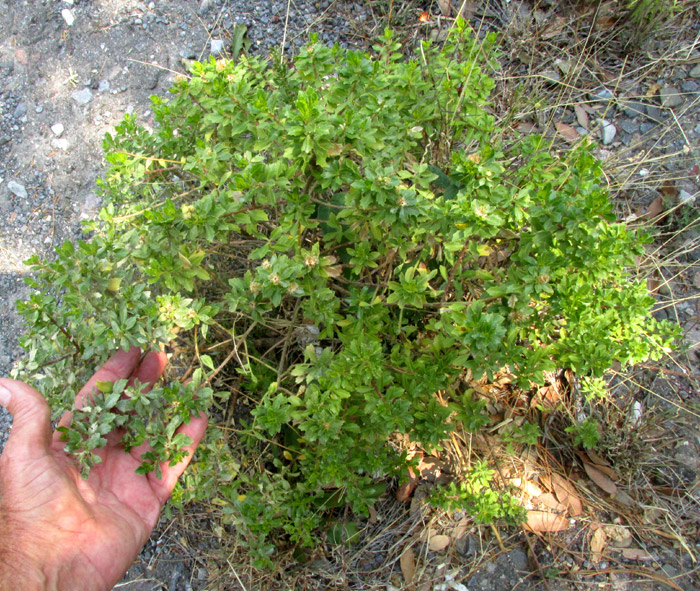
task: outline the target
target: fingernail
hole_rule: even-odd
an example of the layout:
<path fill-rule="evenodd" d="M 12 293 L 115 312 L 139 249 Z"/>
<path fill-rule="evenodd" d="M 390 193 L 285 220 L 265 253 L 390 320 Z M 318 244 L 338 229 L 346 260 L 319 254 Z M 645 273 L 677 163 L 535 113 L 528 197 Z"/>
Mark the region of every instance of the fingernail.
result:
<path fill-rule="evenodd" d="M 0 406 L 6 407 L 9 405 L 11 397 L 11 391 L 1 384 L 0 385 Z"/>

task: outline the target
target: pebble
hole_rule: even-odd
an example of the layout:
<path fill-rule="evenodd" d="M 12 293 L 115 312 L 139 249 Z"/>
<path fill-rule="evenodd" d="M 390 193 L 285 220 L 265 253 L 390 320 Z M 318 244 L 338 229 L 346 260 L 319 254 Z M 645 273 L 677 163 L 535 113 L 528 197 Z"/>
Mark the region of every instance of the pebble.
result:
<path fill-rule="evenodd" d="M 647 117 L 658 123 L 663 122 L 663 116 L 660 108 L 652 105 L 647 105 L 646 107 Z"/>
<path fill-rule="evenodd" d="M 607 145 L 611 144 L 617 134 L 617 130 L 614 124 L 604 119 L 601 122 L 601 131 L 603 144 Z"/>
<path fill-rule="evenodd" d="M 210 51 L 211 55 L 218 56 L 224 54 L 224 41 L 221 39 L 211 39 L 210 44 Z"/>
<path fill-rule="evenodd" d="M 700 78 L 700 64 L 698 64 L 693 67 L 689 73 L 690 76 L 694 78 Z"/>
<path fill-rule="evenodd" d="M 635 121 L 628 120 L 624 118 L 619 124 L 620 128 L 627 133 L 631 134 L 635 133 L 639 131 L 639 124 Z"/>
<path fill-rule="evenodd" d="M 17 106 L 14 111 L 13 116 L 16 120 L 24 116 L 27 112 L 27 106 L 24 102 L 20 102 Z"/>
<path fill-rule="evenodd" d="M 41 113 L 42 113 L 44 108 L 43 107 L 42 105 L 38 105 L 35 109 L 36 113 L 40 114 Z"/>
<path fill-rule="evenodd" d="M 7 185 L 8 189 L 16 196 L 22 199 L 27 199 L 28 195 L 25 186 L 20 184 L 15 181 L 10 181 Z"/>
<path fill-rule="evenodd" d="M 60 138 L 61 136 L 64 132 L 64 127 L 61 123 L 57 123 L 52 126 L 51 129 L 55 136 Z"/>
<path fill-rule="evenodd" d="M 597 99 L 606 101 L 614 98 L 613 93 L 608 89 L 603 87 L 595 92 L 593 95 Z"/>
<path fill-rule="evenodd" d="M 212 5 L 212 0 L 201 0 L 200 4 L 199 5 L 198 11 L 197 11 L 200 16 L 204 15 L 210 9 Z"/>
<path fill-rule="evenodd" d="M 680 203 L 693 203 L 695 200 L 695 195 L 694 195 L 689 192 L 685 190 L 680 190 L 678 194 L 678 199 Z"/>
<path fill-rule="evenodd" d="M 671 108 L 679 106 L 683 104 L 683 98 L 677 88 L 670 86 L 666 86 L 659 91 L 662 106 Z"/>
<path fill-rule="evenodd" d="M 75 18 L 71 10 L 70 10 L 66 8 L 62 9 L 61 14 L 64 20 L 68 26 L 72 26 L 74 23 Z"/>
<path fill-rule="evenodd" d="M 81 90 L 75 91 L 72 93 L 72 97 L 78 104 L 87 105 L 91 101 L 93 97 L 92 93 L 89 88 L 84 88 Z"/>
<path fill-rule="evenodd" d="M 700 84 L 693 80 L 689 80 L 682 83 L 681 90 L 685 93 L 694 93 L 700 91 Z"/>
<path fill-rule="evenodd" d="M 63 138 L 59 139 L 60 138 L 52 138 L 51 143 L 52 147 L 63 150 L 64 151 L 68 150 L 69 146 L 69 143 L 67 139 Z"/>
<path fill-rule="evenodd" d="M 181 49 L 179 53 L 180 57 L 183 59 L 188 60 L 192 60 L 196 58 L 196 53 L 193 49 L 189 47 L 184 47 L 186 48 Z"/>
<path fill-rule="evenodd" d="M 645 114 L 646 106 L 641 102 L 633 100 L 625 101 L 620 105 L 623 107 L 626 116 L 634 118 L 641 114 Z"/>
<path fill-rule="evenodd" d="M 98 92 L 102 93 L 104 92 L 108 92 L 110 89 L 110 84 L 108 80 L 101 80 L 99 83 L 98 88 Z"/>
<path fill-rule="evenodd" d="M 640 131 L 643 135 L 644 134 L 648 133 L 653 130 L 658 126 L 655 123 L 645 122 L 640 125 Z"/>

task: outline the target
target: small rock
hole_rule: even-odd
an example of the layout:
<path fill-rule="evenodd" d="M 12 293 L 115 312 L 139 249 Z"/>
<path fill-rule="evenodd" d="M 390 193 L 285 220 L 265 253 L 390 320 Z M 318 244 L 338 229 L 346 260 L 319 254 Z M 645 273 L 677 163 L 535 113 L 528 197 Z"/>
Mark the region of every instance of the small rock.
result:
<path fill-rule="evenodd" d="M 72 93 L 72 97 L 78 104 L 87 105 L 91 101 L 93 97 L 92 93 L 89 88 L 84 88 L 81 90 L 75 91 Z"/>
<path fill-rule="evenodd" d="M 571 68 L 571 60 L 557 59 L 555 63 L 563 75 L 567 75 L 569 72 Z"/>
<path fill-rule="evenodd" d="M 98 89 L 97 89 L 99 93 L 108 92 L 110 89 L 110 83 L 108 80 L 104 79 L 99 82 Z"/>
<path fill-rule="evenodd" d="M 700 64 L 698 64 L 693 67 L 689 73 L 690 76 L 694 78 L 700 78 Z"/>
<path fill-rule="evenodd" d="M 700 84 L 693 80 L 689 80 L 682 83 L 681 90 L 685 93 L 697 93 L 700 89 Z"/>
<path fill-rule="evenodd" d="M 201 0 L 200 4 L 199 5 L 198 11 L 197 11 L 200 16 L 204 15 L 212 6 L 212 0 Z"/>
<path fill-rule="evenodd" d="M 184 60 L 192 60 L 196 59 L 196 53 L 193 49 L 189 47 L 184 47 L 186 48 L 181 49 L 179 53 L 180 57 Z"/>
<path fill-rule="evenodd" d="M 224 41 L 220 39 L 211 39 L 210 44 L 210 53 L 215 56 L 222 55 L 224 51 Z"/>
<path fill-rule="evenodd" d="M 25 186 L 20 184 L 15 181 L 10 181 L 7 185 L 8 189 L 16 196 L 22 199 L 27 199 L 28 195 Z"/>
<path fill-rule="evenodd" d="M 27 112 L 27 106 L 24 102 L 20 102 L 16 107 L 13 113 L 13 117 L 16 119 L 19 119 L 24 116 Z"/>
<path fill-rule="evenodd" d="M 38 105 L 35 109 L 36 113 L 38 113 L 39 114 L 43 112 L 43 107 L 42 105 Z"/>
<path fill-rule="evenodd" d="M 74 4 L 74 0 L 63 0 L 64 3 L 70 6 L 72 6 Z"/>
<path fill-rule="evenodd" d="M 610 122 L 604 119 L 601 122 L 601 134 L 602 140 L 604 145 L 608 145 L 612 143 L 616 135 L 617 131 L 616 127 Z"/>
<path fill-rule="evenodd" d="M 638 101 L 632 100 L 627 100 L 621 103 L 621 107 L 623 108 L 625 115 L 629 117 L 634 118 L 641 114 L 645 114 L 646 108 L 644 103 Z"/>
<path fill-rule="evenodd" d="M 656 128 L 658 124 L 647 122 L 645 122 L 640 125 L 640 131 L 642 134 L 646 134 L 650 132 Z"/>
<path fill-rule="evenodd" d="M 595 99 L 596 98 L 600 100 L 607 101 L 613 99 L 614 97 L 613 93 L 608 89 L 603 87 L 595 92 L 593 95 Z"/>
<path fill-rule="evenodd" d="M 560 75 L 557 71 L 550 69 L 544 71 L 541 75 L 547 82 L 556 83 L 560 82 Z"/>
<path fill-rule="evenodd" d="M 671 108 L 679 106 L 683 104 L 683 98 L 677 88 L 671 86 L 667 86 L 659 90 L 662 106 Z"/>
<path fill-rule="evenodd" d="M 631 134 L 635 133 L 639 131 L 639 124 L 634 121 L 628 120 L 622 120 L 619 124 L 620 128 L 627 133 Z"/>
<path fill-rule="evenodd" d="M 51 143 L 52 147 L 63 150 L 64 151 L 68 150 L 69 146 L 69 143 L 67 139 L 63 138 L 59 139 L 60 138 L 52 138 Z"/>
<path fill-rule="evenodd" d="M 60 123 L 56 123 L 58 124 L 54 124 L 51 128 L 52 132 L 54 133 L 56 137 L 61 137 L 61 136 L 64 132 L 64 126 Z"/>
<path fill-rule="evenodd" d="M 70 10 L 66 8 L 62 9 L 61 14 L 64 20 L 68 26 L 72 26 L 74 23 L 75 18 L 71 10 Z"/>
<path fill-rule="evenodd" d="M 661 109 L 655 106 L 651 105 L 647 105 L 646 108 L 647 117 L 655 122 L 660 123 L 663 121 L 663 117 Z"/>
<path fill-rule="evenodd" d="M 683 203 L 692 204 L 695 200 L 696 196 L 685 190 L 681 189 L 678 194 L 679 203 Z"/>
<path fill-rule="evenodd" d="M 589 131 L 583 127 L 581 126 L 575 126 L 574 128 L 579 135 L 582 136 L 588 135 Z"/>

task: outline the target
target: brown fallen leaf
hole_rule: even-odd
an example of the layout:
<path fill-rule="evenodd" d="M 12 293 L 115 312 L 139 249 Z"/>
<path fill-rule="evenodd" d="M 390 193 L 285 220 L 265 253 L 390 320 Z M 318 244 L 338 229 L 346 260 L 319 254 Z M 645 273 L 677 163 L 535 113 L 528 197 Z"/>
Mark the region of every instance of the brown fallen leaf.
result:
<path fill-rule="evenodd" d="M 555 127 L 558 133 L 564 137 L 567 141 L 572 142 L 577 141 L 580 137 L 577 131 L 572 127 L 562 122 L 556 122 Z"/>
<path fill-rule="evenodd" d="M 644 213 L 639 217 L 644 220 L 651 220 L 655 218 L 660 215 L 664 211 L 663 200 L 661 196 L 655 198 Z"/>
<path fill-rule="evenodd" d="M 441 11 L 444 16 L 449 17 L 451 12 L 451 0 L 438 0 L 438 5 Z"/>
<path fill-rule="evenodd" d="M 604 458 L 594 451 L 592 450 L 586 450 L 586 456 L 590 459 L 591 463 L 595 464 L 597 466 L 610 466 L 610 463 Z"/>
<path fill-rule="evenodd" d="M 567 510 L 567 506 L 559 502 L 555 497 L 554 493 L 546 493 L 536 497 L 532 500 L 558 512 L 563 512 Z"/>
<path fill-rule="evenodd" d="M 629 560 L 648 561 L 653 560 L 653 557 L 643 550 L 638 548 L 624 548 L 620 550 L 623 556 L 623 557 Z"/>
<path fill-rule="evenodd" d="M 584 469 L 591 480 L 604 491 L 611 495 L 615 495 L 617 492 L 617 487 L 611 479 L 591 464 L 584 462 Z"/>
<path fill-rule="evenodd" d="M 428 544 L 429 550 L 436 552 L 440 551 L 444 549 L 448 546 L 450 542 L 450 538 L 446 535 L 441 534 L 437 534 L 430 537 Z"/>
<path fill-rule="evenodd" d="M 416 570 L 415 563 L 415 557 L 414 552 L 411 546 L 407 546 L 401 555 L 400 560 L 400 566 L 406 585 L 408 586 L 412 585 Z"/>
<path fill-rule="evenodd" d="M 554 532 L 563 531 L 569 528 L 569 524 L 568 519 L 563 516 L 548 512 L 535 510 L 531 510 L 527 512 L 527 520 L 525 524 L 526 528 L 533 532 Z"/>
<path fill-rule="evenodd" d="M 412 468 L 408 468 L 409 476 L 409 480 L 403 484 L 399 486 L 396 492 L 396 497 L 397 501 L 402 502 L 407 502 L 411 496 L 419 481 L 420 481 L 420 477 L 415 474 Z"/>
<path fill-rule="evenodd" d="M 604 458 L 592 450 L 587 450 L 585 454 L 578 454 L 584 462 L 588 461 L 598 470 L 614 481 L 618 481 L 620 477 L 610 465 L 610 463 Z"/>
<path fill-rule="evenodd" d="M 594 563 L 599 563 L 602 559 L 602 553 L 607 541 L 607 537 L 603 528 L 600 527 L 594 531 L 590 541 L 591 557 L 591 561 Z"/>
<path fill-rule="evenodd" d="M 580 126 L 588 130 L 589 124 L 589 118 L 588 114 L 584 108 L 580 105 L 574 105 L 574 109 L 577 120 Z"/>
<path fill-rule="evenodd" d="M 583 513 L 583 506 L 575 488 L 568 480 L 556 473 L 552 473 L 550 480 L 552 490 L 555 494 L 560 502 L 568 507 L 569 513 L 573 518 Z"/>

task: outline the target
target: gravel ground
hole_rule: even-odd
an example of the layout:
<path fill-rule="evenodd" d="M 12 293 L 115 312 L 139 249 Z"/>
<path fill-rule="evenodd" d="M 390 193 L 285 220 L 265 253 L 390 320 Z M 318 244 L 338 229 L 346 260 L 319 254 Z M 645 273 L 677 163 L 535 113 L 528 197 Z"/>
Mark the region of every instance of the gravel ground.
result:
<path fill-rule="evenodd" d="M 149 95 L 165 95 L 177 71 L 184 71 L 185 60 L 201 59 L 218 50 L 220 39 L 227 47 L 237 25 L 246 25 L 252 53 L 267 54 L 272 47 L 296 48 L 307 40 L 307 30 L 317 31 L 323 41 L 354 42 L 353 31 L 370 19 L 365 2 L 333 2 L 326 0 L 251 2 L 243 0 L 0 0 L 0 30 L 0 376 L 6 376 L 19 355 L 18 338 L 23 329 L 14 309 L 15 301 L 26 297 L 24 260 L 34 253 L 46 257 L 60 242 L 80 237 L 80 221 L 94 215 L 101 205 L 93 187 L 103 169 L 101 138 L 127 113 L 137 113 L 141 122 L 151 122 Z M 669 161 L 669 156 L 687 150 L 696 155 L 700 129 L 700 54 L 696 49 L 687 62 L 657 72 L 658 91 L 647 98 L 648 84 L 623 88 L 601 129 L 602 148 L 622 158 L 635 159 L 640 152 Z M 153 537 L 119 589 L 134 591 L 205 589 L 207 585 L 207 565 L 195 556 L 206 554 L 213 544 L 207 539 L 198 540 L 199 547 L 184 546 L 177 527 L 164 526 Z M 511 589 L 529 572 L 527 554 L 518 548 L 479 569 L 470 580 L 469 589 Z M 693 289 L 684 293 L 684 304 L 663 309 L 657 315 L 679 320 L 686 330 L 688 344 L 696 346 L 699 339 L 697 297 L 698 278 Z M 677 192 L 688 208 L 697 208 L 698 177 L 688 173 L 688 155 L 678 159 Z M 681 237 L 688 265 L 700 259 L 697 230 Z M 632 200 L 651 201 L 654 191 L 644 184 L 644 169 L 633 172 L 641 178 Z M 0 411 L 0 449 L 11 423 L 7 414 Z M 570 110 L 562 120 L 580 133 L 586 133 Z M 698 437 L 688 431 L 687 438 L 697 464 Z M 685 589 L 693 589 L 693 582 L 677 581 Z"/>

